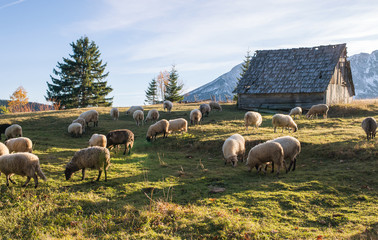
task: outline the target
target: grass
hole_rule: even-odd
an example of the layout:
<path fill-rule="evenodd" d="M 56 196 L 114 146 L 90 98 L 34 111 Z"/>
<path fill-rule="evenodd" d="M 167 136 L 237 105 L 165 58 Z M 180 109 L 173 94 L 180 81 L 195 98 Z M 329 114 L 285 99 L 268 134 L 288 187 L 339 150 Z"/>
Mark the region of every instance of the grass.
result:
<path fill-rule="evenodd" d="M 42 169 L 49 180 L 41 183 L 36 190 L 31 184 L 25 188 L 21 187 L 23 177 L 13 176 L 17 183 L 6 188 L 4 176 L 0 180 L 0 227 L 1 237 L 7 239 L 229 239 L 378 239 L 377 154 L 377 139 L 368 143 L 360 124 L 366 116 L 378 117 L 378 107 L 376 99 L 369 102 L 359 102 L 331 107 L 328 119 L 296 119 L 299 131 L 295 133 L 274 133 L 271 124 L 272 114 L 264 114 L 261 128 L 246 131 L 242 124 L 245 111 L 237 110 L 234 104 L 224 104 L 222 112 L 211 112 L 199 126 L 190 126 L 188 133 L 170 135 L 167 139 L 158 138 L 155 142 L 149 143 L 144 139 L 148 126 L 137 127 L 131 117 L 125 115 L 127 108 L 120 108 L 121 116 L 119 121 L 113 121 L 109 114 L 111 108 L 98 108 L 100 115 L 99 127 L 89 129 L 81 138 L 71 138 L 67 132 L 67 127 L 84 109 L 0 115 L 0 123 L 19 123 L 23 128 L 24 136 L 31 138 L 34 144 L 34 153 L 39 156 Z M 299 139 L 303 147 L 298 159 L 296 171 L 277 177 L 273 174 L 259 175 L 254 169 L 250 174 L 241 162 L 238 167 L 224 166 L 221 148 L 225 139 L 233 133 L 239 133 L 245 137 L 247 150 L 261 142 L 289 134 Z M 123 151 L 111 152 L 111 165 L 108 172 L 108 181 L 104 183 L 104 176 L 96 183 L 97 171 L 87 171 L 87 178 L 82 182 L 80 172 L 75 173 L 70 181 L 64 181 L 64 167 L 76 151 L 87 146 L 87 142 L 93 133 L 103 133 L 120 128 L 127 128 L 133 131 L 136 137 L 132 155 L 122 156 Z M 157 108 L 161 113 L 161 118 L 171 119 L 182 117 L 188 119 L 191 109 L 198 108 L 198 104 L 176 104 L 172 114 L 162 112 L 162 106 L 146 106 L 146 110 Z"/>

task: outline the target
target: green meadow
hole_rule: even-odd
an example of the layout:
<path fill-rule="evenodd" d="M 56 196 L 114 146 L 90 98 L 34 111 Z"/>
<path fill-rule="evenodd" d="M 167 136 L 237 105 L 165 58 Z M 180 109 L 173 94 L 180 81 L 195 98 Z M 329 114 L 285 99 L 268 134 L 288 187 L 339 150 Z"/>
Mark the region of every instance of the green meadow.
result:
<path fill-rule="evenodd" d="M 331 106 L 327 120 L 322 118 L 309 120 L 303 116 L 295 120 L 299 129 L 295 134 L 279 130 L 274 134 L 271 122 L 272 114 L 263 114 L 263 122 L 260 128 L 245 130 L 243 118 L 246 111 L 237 109 L 235 104 L 224 103 L 222 112 L 213 111 L 198 126 L 189 126 L 187 133 L 173 133 L 165 139 L 160 137 L 150 144 L 145 138 L 150 123 L 137 127 L 131 116 L 124 115 L 128 108 L 120 108 L 120 119 L 114 122 L 109 115 L 110 108 L 95 108 L 100 114 L 98 127 L 90 127 L 81 138 L 72 138 L 67 131 L 67 127 L 79 114 L 88 109 L 80 109 L 0 115 L 0 123 L 16 123 L 22 126 L 24 135 L 33 141 L 35 154 L 39 157 L 42 170 L 48 178 L 35 189 L 33 179 L 26 188 L 21 187 L 25 177 L 13 176 L 16 183 L 6 187 L 4 173 L 0 177 L 0 231 L 2 239 L 378 239 L 378 155 L 377 138 L 367 143 L 365 134 L 361 127 L 362 120 L 369 115 L 378 120 L 378 99 L 343 105 Z M 241 161 L 236 168 L 223 164 L 222 145 L 224 140 L 234 133 L 242 134 L 246 140 L 246 154 L 256 144 L 281 136 L 290 135 L 295 137 L 301 142 L 302 150 L 298 157 L 296 170 L 287 174 L 283 172 L 278 176 L 274 173 L 258 174 L 254 168 L 250 173 Z M 135 134 L 135 143 L 130 155 L 123 155 L 123 145 L 119 151 L 111 150 L 111 165 L 108 171 L 108 181 L 104 182 L 104 173 L 96 183 L 97 170 L 87 171 L 85 180 L 81 181 L 81 172 L 76 172 L 68 182 L 64 177 L 64 168 L 75 152 L 88 146 L 88 141 L 93 133 L 106 134 L 109 130 L 128 128 Z M 145 106 L 145 112 L 156 107 L 160 113 L 160 119 L 188 118 L 192 109 L 198 108 L 199 104 L 176 104 L 172 113 L 164 113 L 162 105 Z"/>

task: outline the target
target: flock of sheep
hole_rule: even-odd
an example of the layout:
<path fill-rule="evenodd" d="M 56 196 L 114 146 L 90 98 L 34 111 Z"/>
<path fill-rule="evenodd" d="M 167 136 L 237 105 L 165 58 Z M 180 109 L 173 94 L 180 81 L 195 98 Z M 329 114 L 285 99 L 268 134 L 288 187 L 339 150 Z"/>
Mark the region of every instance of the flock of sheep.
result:
<path fill-rule="evenodd" d="M 3 145 L 0 141 L 0 172 L 5 174 L 7 187 L 10 182 L 15 183 L 10 177 L 14 174 L 28 177 L 23 186 L 27 185 L 32 177 L 37 188 L 38 184 L 38 176 L 45 180 L 45 176 L 41 170 L 38 157 L 32 153 L 33 142 L 28 138 L 22 136 L 22 129 L 19 124 L 0 124 L 0 139 L 3 132 L 7 138 Z M 97 181 L 99 181 L 103 170 L 105 175 L 105 181 L 107 181 L 107 170 L 110 165 L 110 154 L 109 150 L 120 145 L 125 145 L 124 155 L 131 152 L 134 142 L 134 133 L 127 129 L 110 130 L 106 135 L 100 134 L 93 134 L 89 140 L 89 147 L 77 151 L 67 164 L 65 170 L 65 176 L 68 181 L 74 172 L 82 170 L 82 181 L 85 177 L 85 169 L 90 168 L 99 170 Z M 295 170 L 297 156 L 301 150 L 300 142 L 296 138 L 289 136 L 284 136 L 257 145 L 250 149 L 246 162 L 250 172 L 255 167 L 259 173 L 262 169 L 265 173 L 270 164 L 273 172 L 276 164 L 278 175 L 282 167 L 286 172 Z M 169 120 L 163 119 L 159 120 L 159 112 L 155 109 L 150 110 L 145 118 L 142 106 L 133 106 L 127 110 L 126 115 L 132 115 L 138 127 L 149 121 L 156 122 L 149 126 L 146 135 L 146 141 L 153 141 L 160 133 L 164 138 L 173 132 L 188 132 L 188 122 L 183 118 Z M 242 162 L 245 154 L 245 138 L 239 134 L 234 134 L 225 140 L 222 148 L 225 164 L 230 163 L 235 167 L 239 158 Z M 76 137 L 81 136 L 90 123 L 98 127 L 99 113 L 95 110 L 90 110 L 83 113 L 68 126 L 68 133 Z M 275 133 L 277 127 L 282 127 L 282 132 L 286 129 L 295 133 L 298 129 L 293 117 L 303 114 L 300 106 L 292 109 L 288 115 L 282 114 L 276 114 L 271 118 Z M 192 125 L 200 124 L 203 116 L 208 116 L 209 112 L 213 110 L 223 111 L 218 102 L 200 104 L 199 109 L 193 109 L 190 113 L 190 121 Z M 244 119 L 246 130 L 251 126 L 258 128 L 262 123 L 262 115 L 257 112 L 250 111 L 245 114 Z M 377 123 L 373 117 L 363 119 L 362 126 L 367 135 L 367 139 L 373 139 L 376 133 Z M 308 119 L 321 114 L 326 119 L 329 108 L 326 104 L 313 105 L 306 115 Z M 116 108 L 112 108 L 110 114 L 113 120 L 118 120 L 120 111 Z M 163 109 L 171 112 L 173 108 L 173 103 L 169 101 L 164 101 Z M 286 164 L 286 160 L 290 163 L 288 168 Z"/>

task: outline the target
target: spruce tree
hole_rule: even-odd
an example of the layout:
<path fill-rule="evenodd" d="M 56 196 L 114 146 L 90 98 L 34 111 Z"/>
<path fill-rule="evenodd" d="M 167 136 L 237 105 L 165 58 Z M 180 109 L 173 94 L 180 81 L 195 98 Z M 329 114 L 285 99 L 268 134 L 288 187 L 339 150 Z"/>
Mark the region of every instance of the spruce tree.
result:
<path fill-rule="evenodd" d="M 237 83 L 235 88 L 233 92 L 235 92 L 238 85 L 239 85 L 240 81 L 243 77 L 247 71 L 250 65 L 251 58 L 252 58 L 250 54 L 250 50 L 248 50 L 241 68 L 242 71 L 237 79 Z M 236 101 L 238 100 L 238 96 L 236 93 L 233 97 L 233 100 Z"/>
<path fill-rule="evenodd" d="M 183 88 L 183 84 L 178 82 L 178 77 L 179 77 L 174 65 L 173 65 L 169 75 L 169 80 L 166 86 L 165 99 L 171 101 L 171 102 L 178 101 L 182 100 L 184 98 L 181 94 L 181 92 Z"/>
<path fill-rule="evenodd" d="M 50 75 L 52 83 L 47 83 L 48 86 L 46 100 L 60 105 L 60 108 L 71 108 L 93 106 L 111 106 L 113 97 L 107 99 L 107 95 L 114 89 L 107 85 L 107 81 L 104 79 L 108 76 L 109 72 L 104 73 L 107 63 L 103 64 L 100 58 L 100 51 L 94 41 L 89 41 L 88 37 L 82 37 L 75 42 L 70 44 L 73 49 L 73 54 L 69 54 L 69 58 L 63 58 L 63 63 L 58 62 L 57 69 L 53 69 L 54 77 Z"/>
<path fill-rule="evenodd" d="M 146 98 L 145 102 L 151 104 L 156 104 L 157 102 L 157 82 L 155 78 L 149 83 L 148 89 L 145 91 L 146 97 Z"/>

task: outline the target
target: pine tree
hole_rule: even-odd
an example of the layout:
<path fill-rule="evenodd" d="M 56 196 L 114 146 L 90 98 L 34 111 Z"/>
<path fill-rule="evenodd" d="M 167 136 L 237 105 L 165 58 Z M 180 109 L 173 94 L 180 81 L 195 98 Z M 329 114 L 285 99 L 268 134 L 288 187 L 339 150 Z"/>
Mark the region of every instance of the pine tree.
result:
<path fill-rule="evenodd" d="M 157 82 L 155 78 L 149 83 L 148 89 L 145 91 L 146 97 L 146 98 L 145 102 L 151 104 L 156 104 L 157 102 L 157 86 Z"/>
<path fill-rule="evenodd" d="M 110 72 L 104 73 L 107 63 L 103 64 L 100 58 L 100 51 L 94 41 L 89 41 L 88 37 L 82 37 L 75 42 L 70 44 L 73 49 L 73 54 L 69 54 L 70 58 L 63 58 L 63 63 L 58 62 L 57 69 L 53 69 L 53 74 L 58 77 L 50 76 L 52 83 L 47 83 L 48 89 L 45 99 L 61 106 L 59 108 L 71 108 L 93 106 L 111 106 L 113 97 L 109 98 L 105 97 L 114 89 L 107 85 L 107 81 L 105 79 Z"/>
<path fill-rule="evenodd" d="M 169 75 L 169 79 L 167 85 L 166 84 L 165 100 L 168 100 L 173 102 L 182 100 L 184 97 L 180 94 L 183 92 L 181 92 L 183 88 L 183 84 L 178 82 L 178 77 L 179 77 L 174 65 L 173 65 Z"/>
<path fill-rule="evenodd" d="M 251 58 L 252 58 L 250 54 L 250 50 L 248 50 L 241 68 L 242 72 L 241 72 L 239 77 L 237 79 L 237 83 L 235 88 L 233 92 L 235 92 L 238 85 L 239 85 L 240 81 L 243 77 L 247 71 L 250 65 Z M 238 100 L 238 96 L 236 93 L 233 97 L 233 100 L 236 101 Z"/>

